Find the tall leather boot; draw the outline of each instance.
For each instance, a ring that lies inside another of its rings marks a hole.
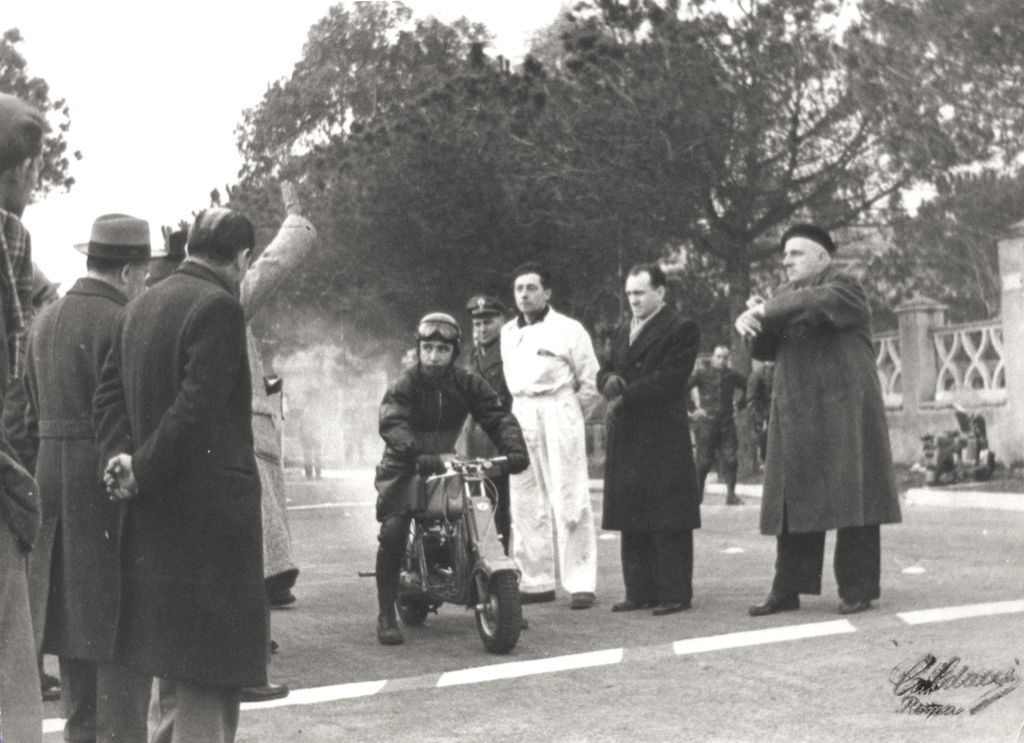
[[[736,475],[728,475],[726,479],[727,492],[726,505],[742,505],[743,501],[735,494],[736,482]]]
[[[401,559],[388,554],[384,550],[379,548],[376,563],[376,575],[379,609],[377,632],[378,641],[383,645],[398,645],[404,643],[404,637],[401,630],[398,626],[395,602],[397,598],[398,581],[401,569]]]

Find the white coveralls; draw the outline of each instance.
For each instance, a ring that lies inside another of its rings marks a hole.
[[[542,321],[519,327],[520,318],[513,319],[501,329],[501,351],[505,379],[513,398],[513,412],[522,427],[530,458],[530,466],[525,472],[510,477],[512,553],[522,572],[521,589],[524,593],[541,593],[555,589],[554,557],[557,546],[562,587],[569,593],[596,591],[596,533],[589,494],[584,420],[597,403],[596,377],[599,366],[589,334],[579,322],[549,308]],[[554,527],[556,543],[552,544],[552,523]]]

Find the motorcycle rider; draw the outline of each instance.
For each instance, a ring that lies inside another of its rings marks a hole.
[[[415,475],[427,476],[445,471],[443,454],[452,451],[467,416],[472,415],[501,453],[508,458],[507,468],[512,474],[524,471],[530,464],[520,425],[512,414],[504,410],[495,392],[482,377],[454,365],[461,343],[461,330],[457,321],[447,313],[434,312],[423,317],[417,325],[416,364],[404,371],[385,393],[380,407],[379,431],[386,444],[382,459],[376,470],[375,486],[378,492],[376,516],[380,524],[376,571],[379,611],[377,634],[380,644],[399,645],[405,640],[397,623],[395,602],[397,597],[399,577],[412,515],[413,497],[418,481]]]

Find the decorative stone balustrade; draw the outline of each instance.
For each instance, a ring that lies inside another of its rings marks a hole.
[[[898,332],[875,334],[872,339],[876,354],[876,367],[886,408],[900,408],[903,402],[902,383],[902,362],[900,356]]]
[[[931,333],[936,353],[937,374],[934,398],[935,402],[956,402],[960,404],[985,403],[992,404],[1005,402],[1006,396],[1006,378],[1005,374],[1001,324],[998,320],[934,328]]]

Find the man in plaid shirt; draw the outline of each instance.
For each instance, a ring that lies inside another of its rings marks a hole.
[[[20,466],[4,432],[0,426],[0,649],[0,739],[14,741],[41,741],[41,713],[36,656],[28,600],[26,562],[40,525],[38,490],[32,477]],[[0,94],[0,331],[0,408],[9,381],[17,376],[24,358],[26,319],[31,310],[32,276],[30,237],[20,218],[39,179],[43,136],[46,124],[42,113],[32,105],[13,96]]]

